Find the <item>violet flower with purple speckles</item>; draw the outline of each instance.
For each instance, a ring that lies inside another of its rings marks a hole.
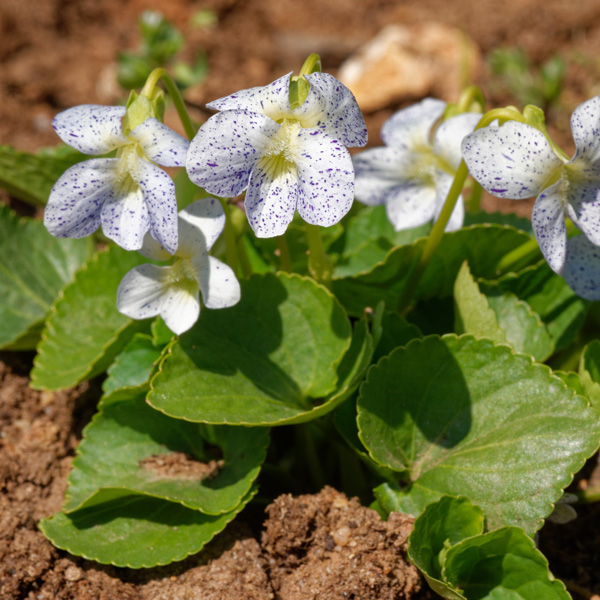
[[[436,129],[432,139],[432,129],[444,113],[446,102],[428,98],[419,103],[397,112],[382,125],[381,136],[386,146],[367,150],[354,156],[356,199],[368,205],[385,205],[388,218],[396,231],[417,227],[436,220],[441,210],[461,160],[460,144],[464,136],[473,130],[482,115],[475,113],[465,113],[445,120]],[[461,228],[464,220],[464,200],[459,197],[445,231],[452,231]]]
[[[474,132],[464,139],[462,149],[465,161],[473,177],[490,193],[501,198],[522,199],[537,195],[532,214],[532,227],[541,250],[550,267],[558,274],[564,273],[568,253],[571,265],[580,263],[577,253],[584,251],[583,240],[567,246],[566,214],[593,245],[600,246],[600,96],[583,103],[572,113],[571,126],[576,148],[574,156],[569,160],[556,153],[543,133],[534,127],[518,122],[510,121],[500,127],[487,127]]]
[[[68,169],[53,186],[45,212],[44,222],[50,233],[58,237],[80,238],[91,234],[101,225],[105,235],[127,250],[136,250],[141,248],[146,231],[171,253],[177,249],[177,207],[173,182],[167,173],[156,166],[184,166],[189,142],[155,118],[149,118],[125,135],[121,123],[126,113],[126,107],[90,105],[81,105],[62,112],[53,119],[53,127],[63,141],[85,154],[98,155],[117,149],[117,158],[98,158],[79,163]]]
[[[354,195],[354,169],[346,147],[363,146],[368,141],[365,122],[352,93],[331,75],[319,72],[304,76],[311,86],[308,95],[300,106],[292,108],[289,101],[290,73],[264,87],[251,88],[211,102],[208,108],[223,111],[212,117],[203,125],[190,145],[187,161],[188,174],[195,183],[213,194],[223,197],[233,197],[246,190],[245,209],[250,225],[258,237],[272,237],[284,234],[296,210],[305,221],[313,225],[330,226],[338,222],[350,209]]]
[[[200,315],[199,295],[201,291],[205,307],[214,309],[232,306],[240,300],[240,286],[231,268],[207,253],[223,230],[225,223],[225,216],[219,201],[213,198],[202,198],[180,211],[178,220],[179,242],[173,265],[161,267],[149,264],[140,265],[125,275],[117,290],[117,307],[120,312],[134,319],[143,319],[160,315],[173,333],[180,334],[191,328]],[[173,257],[147,233],[140,253],[149,258],[157,260],[167,260]]]

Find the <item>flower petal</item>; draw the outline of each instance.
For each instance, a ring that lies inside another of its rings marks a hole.
[[[478,113],[464,113],[443,121],[437,129],[434,137],[433,148],[434,153],[450,165],[453,169],[457,169],[462,159],[461,144],[463,138],[474,130],[482,115]]]
[[[566,190],[566,200],[567,198],[566,211],[568,216],[593,244],[600,245],[600,181],[597,179],[594,181],[587,180],[579,181],[570,180]]]
[[[248,185],[250,174],[256,163],[268,146],[271,136],[276,134],[281,126],[265,116],[240,110],[228,110],[212,117],[203,125],[190,145],[187,157],[187,170],[190,178],[195,184],[220,197],[234,197],[241,193]]]
[[[532,226],[534,233],[544,257],[554,272],[561,274],[565,264],[567,249],[567,238],[563,204],[563,182],[559,181],[539,195],[534,204],[532,212]]]
[[[567,249],[567,256],[563,276],[567,283],[577,295],[587,300],[596,301],[600,300],[600,247],[591,243],[583,234],[568,240]]]
[[[168,127],[163,123],[154,118],[147,119],[130,132],[129,137],[139,143],[148,159],[159,165],[167,167],[176,167],[185,166],[186,156],[189,146],[189,141]]]
[[[127,138],[123,135],[121,122],[126,113],[125,107],[115,106],[105,106],[88,104],[74,107],[66,110],[56,115],[52,122],[52,127],[63,141],[83,153],[93,155],[104,154],[128,142]]]
[[[412,173],[417,170],[419,153],[410,152],[403,148],[389,147],[377,147],[355,154],[352,158],[355,171],[355,197],[361,202],[368,205],[376,205],[384,203],[390,189],[409,182]]]
[[[511,121],[499,127],[488,127],[475,131],[464,138],[462,144],[462,153],[468,168],[473,177],[490,193],[501,198],[523,199],[539,194],[557,169],[563,164],[553,151],[543,134],[538,130],[522,123]]]
[[[207,308],[214,309],[226,308],[234,305],[240,300],[241,294],[240,285],[232,269],[226,264],[211,256],[204,255],[201,259],[201,265],[197,265],[199,261],[195,260],[194,261],[199,277],[199,284],[202,295],[202,299],[204,304]]]
[[[172,255],[176,252],[178,243],[177,203],[174,183],[167,173],[144,159],[138,159],[139,185],[148,214],[149,220],[149,229],[152,236],[158,243]]]
[[[225,214],[219,201],[211,197],[207,197],[196,201],[179,212],[178,226],[179,230],[179,246],[177,252],[178,256],[190,257],[207,252],[221,234],[225,225]]]
[[[571,119],[571,128],[576,147],[576,152],[570,163],[581,162],[591,166],[600,161],[600,96],[596,96],[578,106],[572,114]],[[598,171],[597,165],[594,171]]]
[[[44,223],[49,232],[53,235],[59,237],[81,238],[91,234],[100,227],[100,216],[103,204],[114,198],[114,189],[118,159],[92,159],[75,165],[68,169],[59,179],[53,187],[44,214]]]
[[[259,86],[239,91],[229,96],[218,99],[211,102],[206,105],[208,109],[221,111],[236,110],[241,110],[253,112],[268,116],[275,121],[289,114],[290,110],[289,99],[289,85],[291,72],[265,86]]]
[[[126,250],[139,250],[142,246],[145,233],[149,230],[150,221],[147,208],[141,188],[132,181],[132,184],[115,189],[115,194],[103,204],[101,214],[102,230],[105,235]]]
[[[164,296],[167,292],[171,267],[163,267],[147,264],[143,264],[129,271],[122,280],[117,291],[117,309],[123,314],[134,319],[142,319],[157,316],[160,312]]]
[[[174,286],[168,288],[162,302],[160,314],[168,328],[176,334],[179,335],[190,329],[198,319],[200,312],[200,308],[199,295],[198,291],[193,295],[186,289]]]
[[[346,147],[357,147],[364,146],[367,142],[367,130],[363,115],[352,92],[338,80],[327,73],[313,73],[306,77],[311,86],[311,91],[315,87],[324,99],[324,113],[317,126],[333,137],[339,138]],[[308,97],[304,104],[310,102]]]
[[[354,170],[349,152],[340,141],[317,129],[301,129],[298,134],[296,153],[296,163],[300,185],[297,209],[302,218],[308,223],[327,227],[339,222],[352,206],[354,195]]]
[[[439,170],[436,173],[436,191],[435,210],[433,220],[437,221],[453,182],[453,177]],[[461,194],[456,202],[455,206],[444,230],[448,232],[459,230],[463,225],[465,212],[464,207],[464,201]]]
[[[433,218],[436,207],[436,191],[434,186],[417,183],[408,182],[390,190],[386,199],[386,213],[395,230],[398,231],[415,228],[430,222]]]
[[[386,145],[410,149],[417,147],[421,148],[430,146],[429,135],[431,128],[442,115],[447,104],[440,100],[428,98],[419,103],[398,111],[384,123],[381,129],[381,137]]]
[[[283,234],[292,220],[299,196],[299,180],[294,168],[288,169],[278,174],[275,178],[259,164],[252,172],[244,204],[248,221],[256,236],[260,238],[274,237]]]

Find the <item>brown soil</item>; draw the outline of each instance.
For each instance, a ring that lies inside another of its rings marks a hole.
[[[289,70],[298,69],[307,54],[319,51],[326,69],[334,74],[342,61],[389,23],[411,25],[434,20],[459,27],[486,53],[499,46],[517,46],[525,50],[536,64],[559,52],[569,64],[562,100],[548,114],[551,132],[567,151],[572,150],[567,116],[578,103],[599,93],[600,0],[581,0],[575,4],[557,0],[453,0],[329,0],[206,0],[201,5],[191,0],[1,0],[0,15],[0,143],[31,151],[58,142],[49,124],[56,112],[81,103],[111,104],[124,97],[115,82],[115,58],[118,51],[138,46],[137,16],[146,8],[159,9],[188,35],[187,60],[203,47],[209,58],[210,74],[205,82],[187,92],[187,99],[195,104],[194,117],[204,119],[203,103],[245,87],[265,84]],[[70,462],[83,426],[90,417],[98,390],[87,386],[65,393],[40,393],[29,390],[23,374],[31,357],[3,356],[20,375],[0,365],[0,600],[166,599],[172,600],[352,598],[363,600],[414,597],[418,585],[414,570],[404,565],[404,540],[409,524],[396,516],[387,524],[378,521],[373,513],[329,489],[314,497],[281,498],[271,505],[261,541],[238,520],[200,554],[174,566],[138,572],[109,568],[71,557],[53,548],[36,529],[37,520],[60,509]],[[539,541],[555,575],[567,580],[575,600],[600,595],[600,504],[579,508],[580,518],[565,526],[546,525]],[[378,127],[408,99],[366,116],[371,145],[379,143]],[[516,102],[505,90],[495,88],[485,67],[476,76],[494,105]],[[213,8],[219,21],[215,28],[193,29],[188,19],[198,8]],[[515,209],[515,204],[493,202],[487,198],[487,209]],[[169,125],[178,127],[174,114],[168,114]]]
[[[413,523],[413,518],[395,514],[385,523],[376,513],[328,487],[317,495],[297,497],[281,496],[266,509],[267,517],[261,537],[255,537],[249,527],[237,521],[198,555],[172,566],[140,571],[111,568],[70,556],[54,548],[36,528],[37,521],[61,508],[70,465],[80,432],[78,425],[88,417],[85,407],[96,391],[87,384],[69,392],[53,393],[32,391],[28,386],[28,379],[0,363],[0,600],[89,600],[118,598],[122,600],[222,600],[234,598],[249,600],[361,599],[366,600],[422,599],[428,597],[415,567],[406,563],[406,545]]]

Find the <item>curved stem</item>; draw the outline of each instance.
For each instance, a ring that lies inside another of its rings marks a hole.
[[[168,72],[163,68],[160,67],[153,70],[149,76],[140,94],[146,95],[151,98],[154,88],[161,79],[173,102],[185,131],[189,140],[192,140],[196,133],[196,129],[190,118],[180,91],[177,85]]]
[[[454,209],[456,203],[461,193],[468,174],[468,170],[463,159],[457,170],[452,184],[440,213],[426,241],[418,263],[411,273],[402,294],[399,304],[399,312],[405,314],[418,284],[442,238],[447,224]]]
[[[475,85],[470,85],[462,92],[458,101],[457,106],[460,113],[468,112],[478,108],[482,113],[485,109],[485,104],[486,104],[484,95],[481,89]]]
[[[305,228],[309,250],[308,268],[310,273],[313,278],[327,287],[330,286],[332,271],[332,266],[330,261],[324,250],[320,233],[320,230],[318,226],[306,223]]]
[[[280,270],[284,272],[292,272],[292,268],[291,257],[288,244],[285,238],[285,234],[277,237],[277,243],[279,254]]]
[[[481,203],[483,192],[483,188],[477,181],[473,181],[473,185],[469,199],[468,205],[468,209],[470,213],[478,213],[481,209]]]

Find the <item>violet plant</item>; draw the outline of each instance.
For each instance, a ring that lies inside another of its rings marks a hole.
[[[37,351],[31,376],[35,389],[58,390],[101,375],[103,394],[74,459],[63,510],[39,523],[43,532],[59,548],[102,563],[139,568],[166,564],[198,552],[244,509],[282,492],[305,492],[329,483],[358,495],[384,516],[396,510],[417,516],[409,553],[435,592],[444,598],[569,599],[536,546],[533,536],[565,501],[564,491],[600,443],[600,356],[595,302],[600,275],[596,170],[597,98],[585,103],[573,115],[576,156],[568,161],[545,131],[541,109],[485,109],[482,93],[470,87],[453,106],[429,99],[395,114],[383,127],[384,146],[350,155],[347,148],[366,144],[366,126],[352,93],[329,74],[321,73],[318,56],[310,55],[298,76],[285,75],[267,86],[243,90],[209,104],[218,112],[197,130],[173,81],[164,69],[153,70],[139,95],[134,91],[126,107],[79,106],[56,116],[56,131],[69,146],[31,156],[2,147],[0,183],[18,198],[47,205],[43,224],[0,207],[1,348]],[[538,194],[531,225],[525,218],[479,212],[480,184],[493,194],[519,198]],[[188,141],[162,124],[164,97],[160,80],[178,110]],[[599,489],[578,493],[580,503],[598,500]],[[187,166],[172,178],[158,166]]]

